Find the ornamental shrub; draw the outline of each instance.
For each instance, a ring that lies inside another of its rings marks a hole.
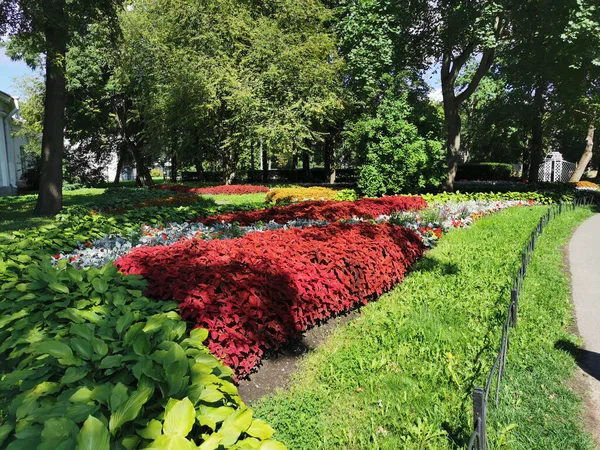
[[[365,155],[360,165],[358,188],[363,194],[373,197],[389,193],[416,192],[430,186],[439,186],[444,172],[444,156],[442,141],[419,135],[417,126],[409,121],[411,112],[406,93],[399,96],[394,89],[389,89],[386,93],[374,117],[366,117],[356,122],[348,133],[348,141],[357,147],[359,154]]]
[[[364,223],[354,225],[338,223],[329,226],[282,230],[250,234],[238,239],[205,241],[195,239],[180,242],[167,247],[140,247],[115,262],[123,273],[141,275],[149,281],[148,296],[177,301],[183,318],[197,326],[210,330],[208,347],[239,375],[248,374],[257,365],[265,351],[279,348],[291,339],[299,337],[301,332],[327,318],[377,297],[401,281],[407,270],[423,253],[423,243],[412,230],[388,224],[379,225]]]
[[[274,449],[283,449],[281,445],[267,439],[274,433],[266,423],[252,418],[252,412],[244,406],[232,381],[233,372],[214,357],[203,343],[209,332],[198,328],[188,335],[186,324],[178,316],[175,303],[151,301],[141,294],[147,283],[137,277],[119,275],[113,265],[79,271],[63,263],[58,271],[47,260],[19,274],[4,266],[6,280],[0,288],[0,396],[11,399],[7,419],[0,426],[0,447],[10,449],[33,448],[56,449],[92,448],[98,450],[113,448],[176,448],[169,446],[188,440],[183,448],[210,441],[213,448],[258,448],[262,441],[272,444]]]
[[[333,222],[354,217],[365,218],[376,218],[381,215],[388,215],[394,212],[424,208],[428,204],[419,196],[390,196],[376,199],[362,199],[355,201],[342,201],[338,202],[330,201],[311,201],[285,206],[276,206],[269,209],[252,211],[243,211],[201,218],[197,219],[204,224],[211,224],[224,221],[228,223],[237,222],[241,225],[249,225],[254,223],[274,221],[278,223],[286,223],[291,220],[302,219],[322,220]]]

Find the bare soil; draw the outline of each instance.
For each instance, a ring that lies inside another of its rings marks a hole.
[[[255,373],[251,374],[249,378],[239,382],[238,391],[243,401],[249,405],[266,395],[288,387],[293,374],[298,370],[298,364],[302,358],[324,343],[335,330],[359,315],[359,310],[353,310],[347,314],[333,318],[322,324],[316,326],[305,332],[301,340],[293,342],[278,352],[265,358]]]

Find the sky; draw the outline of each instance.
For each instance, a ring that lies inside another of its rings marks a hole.
[[[4,48],[0,47],[0,91],[6,92],[12,95],[18,95],[17,89],[14,80],[16,78],[20,78],[27,75],[31,75],[33,72],[23,61],[11,61],[9,57],[7,57],[4,51]]]

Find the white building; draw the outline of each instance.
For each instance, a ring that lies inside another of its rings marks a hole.
[[[24,150],[25,140],[15,135],[20,129],[21,121],[19,111],[19,104],[18,99],[13,97],[6,93],[0,91],[0,196],[5,195],[15,195],[17,192],[17,187],[20,182],[24,164]]]

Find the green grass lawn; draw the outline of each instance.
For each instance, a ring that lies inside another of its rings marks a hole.
[[[472,388],[484,384],[495,357],[509,299],[509,288],[518,266],[519,254],[545,207],[511,209],[479,220],[471,229],[452,231],[419,263],[401,285],[377,301],[363,308],[360,317],[335,333],[326,345],[306,357],[292,387],[253,405],[257,415],[270,423],[277,431],[277,438],[291,449],[442,449],[465,448],[471,429]],[[539,449],[589,449],[593,448],[579,421],[580,400],[570,393],[563,382],[574,369],[573,357],[554,346],[558,339],[572,339],[564,330],[570,319],[567,278],[561,263],[560,249],[574,226],[590,215],[590,211],[582,209],[557,219],[547,229],[538,246],[522,299],[522,312],[509,355],[508,375],[502,390],[502,403],[498,411],[490,407],[488,434],[492,448]]]

